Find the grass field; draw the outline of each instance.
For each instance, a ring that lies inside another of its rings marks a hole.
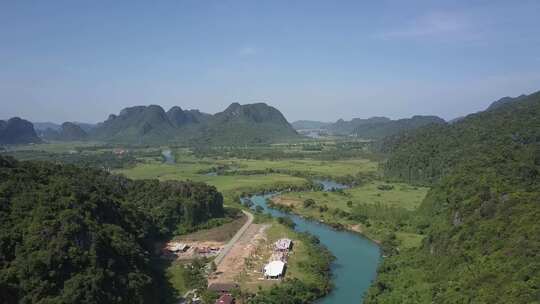
[[[147,162],[139,164],[132,168],[114,171],[130,178],[137,179],[184,180],[190,180],[207,183],[216,186],[221,192],[226,192],[280,185],[301,185],[306,183],[306,179],[284,174],[274,174],[242,175],[242,171],[265,170],[269,169],[278,170],[287,170],[301,172],[309,175],[335,177],[349,175],[354,175],[360,172],[376,172],[378,163],[368,160],[362,159],[334,161],[294,160],[254,160],[230,158],[226,159],[196,158],[185,151],[177,151],[175,154],[177,163],[173,165],[156,162]],[[220,175],[216,176],[201,174],[219,166],[228,166],[237,173],[233,175]]]
[[[189,289],[185,280],[186,277],[185,272],[186,271],[184,267],[187,263],[184,261],[172,261],[166,269],[166,275],[167,279],[175,290],[178,292],[178,295],[182,295],[188,291]]]
[[[214,186],[220,191],[224,192],[233,191],[242,191],[243,189],[256,188],[283,184],[301,185],[307,182],[305,179],[282,174],[252,175],[238,175],[216,176],[211,176],[197,173],[199,170],[210,167],[212,165],[196,163],[182,163],[174,165],[158,164],[141,164],[133,168],[115,171],[133,179],[152,179],[156,178],[160,180],[190,180],[200,182],[204,182]]]
[[[307,199],[312,199],[316,201],[318,205],[325,204],[330,208],[337,208],[342,210],[349,211],[358,203],[375,204],[380,204],[385,206],[400,207],[409,210],[415,210],[419,205],[427,193],[428,188],[422,187],[415,187],[401,183],[392,183],[393,190],[381,190],[376,187],[388,184],[380,181],[373,181],[364,185],[344,190],[343,193],[339,192],[323,192],[319,191],[313,192],[300,192],[286,193],[280,197],[285,200],[300,206],[303,201]],[[352,202],[351,208],[347,204],[348,201]]]
[[[286,227],[282,225],[276,224],[267,230],[268,239],[272,244],[281,238],[289,238],[293,240],[294,244],[293,251],[288,260],[286,278],[296,278],[304,282],[310,283],[314,283],[316,279],[313,273],[309,273],[304,271],[300,269],[300,264],[307,261],[309,258],[307,254],[306,247],[304,243],[297,238],[297,233]]]
[[[355,221],[342,216],[339,211],[354,213],[355,207],[362,204],[375,206],[400,208],[401,210],[412,211],[418,207],[426,195],[429,189],[424,187],[415,187],[401,183],[386,183],[379,181],[373,181],[364,185],[345,190],[342,192],[325,192],[319,191],[286,193],[272,200],[276,203],[291,206],[294,213],[311,218],[323,221],[327,223],[337,223],[349,228],[349,229],[358,231],[375,240],[380,240],[384,235],[394,231],[397,226],[383,220],[370,220],[370,225],[363,225]],[[423,236],[407,231],[399,230],[395,232],[401,246],[405,248],[415,247],[419,245]],[[304,202],[307,198],[315,201],[317,207],[304,208]],[[382,185],[390,185],[394,188],[390,190],[382,190],[377,187]],[[319,207],[327,207],[328,211],[321,211]],[[382,210],[381,213],[391,212]]]
[[[298,160],[279,160],[275,161],[267,160],[256,160],[232,159],[231,161],[237,166],[239,171],[246,170],[261,170],[272,169],[298,171],[313,175],[318,175],[332,177],[351,175],[355,175],[360,172],[376,172],[378,167],[378,163],[365,159],[330,161],[306,160],[307,159]]]
[[[279,281],[269,280],[258,280],[263,275],[258,273],[268,261],[272,251],[273,245],[279,238],[288,238],[293,240],[294,245],[293,250],[289,257],[287,265],[286,278],[291,279],[295,278],[307,283],[314,283],[317,279],[315,274],[304,271],[300,268],[300,264],[306,262],[310,259],[306,246],[298,237],[298,233],[285,226],[273,221],[271,226],[266,231],[266,241],[258,247],[254,258],[248,261],[246,272],[241,274],[238,278],[240,284],[243,290],[247,290],[252,292],[256,292],[260,288],[266,289],[280,282]]]
[[[70,151],[78,148],[91,147],[102,146],[104,143],[96,142],[75,141],[71,142],[56,142],[37,144],[32,144],[12,146],[9,150],[16,151],[43,151],[53,153],[66,153]]]

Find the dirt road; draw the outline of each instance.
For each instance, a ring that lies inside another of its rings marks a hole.
[[[236,243],[243,235],[250,226],[252,223],[254,218],[252,214],[248,212],[244,211],[241,211],[249,218],[246,222],[231,239],[222,249],[218,255],[216,257],[214,261],[217,267],[218,266],[219,267],[225,256],[229,253],[232,248]]]

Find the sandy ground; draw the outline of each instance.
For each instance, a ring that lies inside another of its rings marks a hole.
[[[301,201],[296,199],[287,199],[280,196],[276,196],[271,199],[274,203],[282,205],[290,206],[295,205],[297,205],[302,202]]]
[[[356,224],[354,225],[349,225],[348,228],[349,230],[360,233],[364,233],[363,232],[362,228],[360,224]]]
[[[236,282],[236,278],[245,268],[245,259],[251,257],[257,248],[266,238],[265,230],[270,226],[266,224],[252,224],[234,245],[219,265],[216,272],[209,279],[209,284],[216,283],[227,283]]]

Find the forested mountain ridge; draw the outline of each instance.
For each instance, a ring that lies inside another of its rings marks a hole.
[[[540,100],[540,91],[525,97],[521,96],[497,108],[469,115],[455,123],[450,125],[434,125],[400,135],[385,138],[380,145],[381,151],[391,155],[384,167],[385,176],[405,180],[409,182],[430,184],[436,181],[447,172],[468,157],[478,154],[488,154],[492,157],[496,157],[494,147],[508,148],[520,147],[537,143],[539,134],[540,122],[538,111]]]
[[[212,115],[201,112],[197,110],[188,110],[186,111],[177,106],[173,106],[168,112],[167,110],[167,115],[169,119],[175,127],[182,127],[187,125],[203,123],[207,121]]]
[[[201,135],[194,141],[199,144],[203,144],[210,143],[226,145],[248,143],[265,143],[290,139],[298,137],[298,135],[279,110],[264,103],[260,103],[241,105],[237,103],[233,103],[225,110],[212,116],[208,123],[200,129]]]
[[[298,136],[294,130],[281,113],[276,109],[263,103],[241,105],[233,102],[225,111],[212,115],[193,110],[183,110],[179,107],[174,107],[166,112],[159,106],[155,105],[146,107],[142,106],[127,108],[121,111],[120,115],[111,115],[108,120],[100,124],[90,134],[92,138],[112,142],[145,143],[163,143],[176,142],[192,144],[239,144],[264,142],[266,143]]]
[[[91,133],[92,138],[99,140],[114,142],[149,143],[153,143],[166,142],[174,138],[175,134],[175,127],[168,117],[163,108],[157,105],[152,105],[148,106],[136,106],[123,109],[118,115],[111,114],[107,120],[99,124]]]
[[[370,123],[357,126],[352,132],[356,137],[370,139],[378,139],[409,131],[418,129],[418,128],[432,124],[437,124],[442,125],[446,123],[443,119],[436,116],[428,116],[416,115],[410,118]]]
[[[521,95],[519,96],[514,98],[510,97],[504,97],[490,104],[490,106],[486,109],[489,110],[493,110],[510,103],[524,99],[528,97],[528,95]]]
[[[340,135],[347,135],[352,134],[357,127],[364,125],[377,124],[382,123],[386,123],[391,121],[391,119],[384,117],[369,117],[371,118],[364,119],[358,118],[354,118],[350,121],[346,121],[342,119],[340,119],[334,123],[327,126],[326,129],[333,134]]]
[[[56,131],[60,131],[61,127],[61,124],[58,124],[50,122],[32,122],[34,126],[34,128],[38,134],[49,129]],[[70,122],[80,127],[83,131],[88,132],[96,126],[95,124],[78,122]]]
[[[0,144],[19,144],[36,143],[40,143],[41,139],[37,135],[35,131],[32,123],[26,120],[22,119],[18,117],[14,117],[6,121],[0,119]]]
[[[390,156],[383,169],[387,178],[432,185],[431,189],[421,206],[415,221],[419,233],[426,235],[422,245],[419,249],[397,251],[385,260],[380,267],[378,276],[366,299],[366,303],[533,303],[540,301],[540,262],[538,258],[540,251],[540,182],[540,92],[502,104],[494,109],[470,115],[454,124],[425,127],[405,135],[385,139],[383,147]]]
[[[322,129],[327,130],[330,134],[342,136],[347,136],[351,135],[359,138],[377,140],[403,132],[413,130],[429,124],[442,124],[446,123],[443,119],[436,116],[416,115],[410,118],[399,119],[393,120],[386,117],[371,117],[366,119],[354,118],[349,121],[340,119],[334,123],[325,123],[310,121],[300,121],[293,123],[296,129]]]
[[[83,130],[80,126],[74,123],[70,122],[64,122],[57,131],[51,128],[47,128],[46,130],[41,132],[40,136],[45,139],[49,140],[70,141],[85,140],[88,136],[87,132]]]
[[[151,264],[155,241],[168,235],[180,227],[192,227],[211,218],[223,216],[223,198],[215,188],[204,184],[188,182],[171,182],[161,183],[156,180],[134,181],[99,170],[40,162],[21,162],[0,156],[0,303],[161,303],[165,295],[160,275]]]

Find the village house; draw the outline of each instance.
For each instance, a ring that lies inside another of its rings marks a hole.
[[[289,251],[292,247],[293,243],[292,240],[285,238],[281,239],[279,239],[275,244],[275,250],[280,251]]]

